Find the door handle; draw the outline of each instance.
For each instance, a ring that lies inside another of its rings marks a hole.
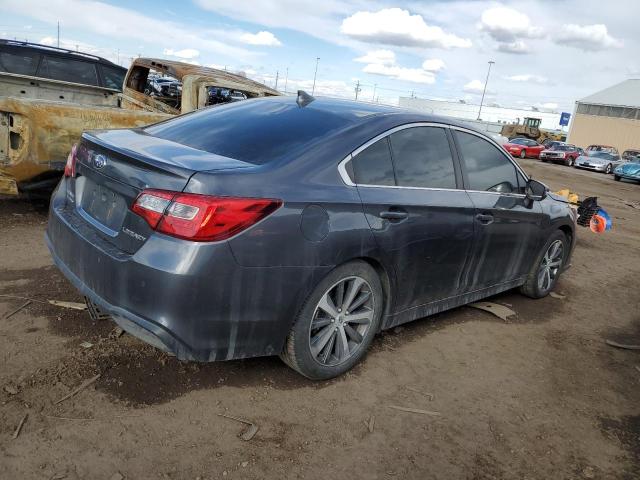
[[[384,219],[393,220],[402,220],[407,218],[408,217],[408,213],[403,211],[391,210],[387,211],[380,212],[379,216]]]
[[[494,220],[494,216],[490,214],[476,214],[476,219],[481,223],[485,225],[491,224]]]

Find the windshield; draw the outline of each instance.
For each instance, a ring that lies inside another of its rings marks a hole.
[[[600,158],[610,160],[616,159],[616,156],[612,154],[602,151],[588,151],[587,154],[589,157]]]

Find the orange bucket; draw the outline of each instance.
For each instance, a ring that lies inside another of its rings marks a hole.
[[[595,214],[591,219],[590,222],[590,228],[592,232],[597,233],[601,233],[605,231],[606,227],[606,220],[603,216]]]

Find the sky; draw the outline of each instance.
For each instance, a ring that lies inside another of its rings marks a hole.
[[[544,111],[572,111],[576,100],[626,79],[640,77],[640,0],[515,0],[511,1],[459,0],[416,1],[340,0],[295,1],[291,0],[184,0],[180,2],[160,0],[117,1],[73,0],[0,0],[0,37],[57,45],[57,24],[60,23],[60,46],[103,56],[126,67],[133,56],[160,57],[240,72],[274,87],[277,76],[279,89],[311,91],[317,63],[316,94],[354,98],[359,81],[359,100],[397,104],[399,95],[479,103],[490,60],[492,64],[485,100],[488,104],[520,108],[537,108]]]

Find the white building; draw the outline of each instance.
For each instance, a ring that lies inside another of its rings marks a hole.
[[[447,116],[457,118],[463,120],[477,120],[480,106],[473,104],[456,102],[407,97],[399,97],[399,105],[402,107],[415,109],[437,115]],[[560,113],[500,107],[483,105],[482,109],[481,118],[482,122],[499,123],[514,123],[519,119],[521,123],[525,117],[541,118],[541,124],[541,128],[549,130],[559,130]]]

